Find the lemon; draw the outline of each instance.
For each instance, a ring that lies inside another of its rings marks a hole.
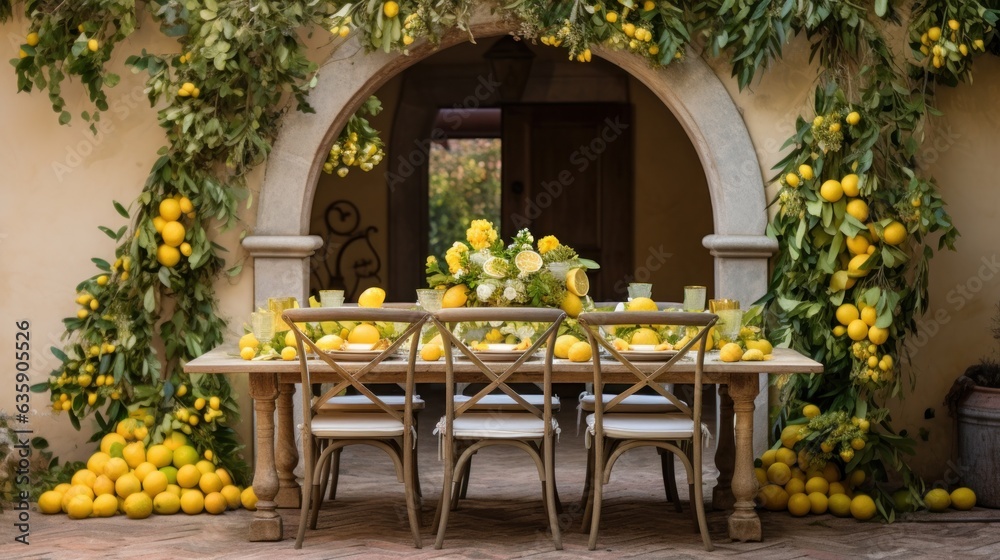
[[[805,180],[811,180],[815,177],[813,168],[807,164],[803,164],[799,166],[798,171],[799,175]]]
[[[73,485],[63,493],[61,504],[62,511],[67,511],[67,507],[70,501],[77,496],[85,496],[92,500],[96,496],[91,488],[85,485]]]
[[[361,323],[354,328],[350,333],[348,337],[348,343],[365,344],[374,344],[378,342],[380,338],[380,335],[378,329],[370,323]]]
[[[183,494],[180,498],[180,504],[181,510],[190,515],[200,514],[204,509],[204,497],[200,490],[193,489],[183,493]]]
[[[178,264],[181,256],[179,250],[175,248],[165,244],[158,246],[156,256],[157,254],[157,261],[164,266],[170,268]]]
[[[806,483],[805,489],[807,494],[810,494],[814,492],[818,492],[826,495],[830,489],[830,482],[821,476],[817,476],[809,479]]]
[[[176,448],[173,453],[172,464],[179,469],[186,465],[194,465],[199,459],[199,454],[192,446],[184,444]]]
[[[652,299],[645,297],[639,297],[633,299],[625,305],[627,311],[657,311],[658,309],[657,305]]]
[[[736,362],[741,360],[744,353],[742,348],[737,343],[728,343],[719,349],[719,359],[724,362]]]
[[[134,469],[144,462],[145,462],[145,448],[143,442],[135,441],[125,446],[122,451],[122,456],[130,468]]]
[[[799,176],[794,173],[788,173],[785,177],[785,182],[789,187],[796,188],[800,185],[800,181]]]
[[[852,499],[844,494],[834,494],[829,497],[828,502],[828,510],[834,515],[838,517],[847,517],[851,516],[852,503]]]
[[[957,510],[963,511],[972,509],[976,504],[976,495],[972,490],[966,487],[962,487],[955,490],[950,494],[951,506]]]
[[[187,214],[194,211],[194,206],[191,200],[187,197],[181,197],[178,201],[178,206],[182,213]]]
[[[193,249],[191,245],[186,242],[182,242],[179,247],[179,251],[183,256],[188,257],[193,253]]]
[[[256,355],[256,350],[251,347],[247,347],[240,350],[240,357],[244,360],[252,360]]]
[[[584,268],[574,268],[567,273],[566,278],[566,286],[568,291],[578,296],[585,296],[589,291],[590,285]]]
[[[748,349],[753,349],[758,350],[765,356],[773,353],[773,345],[767,340],[762,339],[758,340],[750,340],[744,341]],[[711,349],[706,347],[706,351],[707,350]]]
[[[87,469],[91,471],[96,475],[101,475],[104,471],[104,467],[111,457],[107,452],[99,451],[91,455],[91,456],[87,461]]]
[[[575,362],[583,362],[590,361],[592,357],[592,351],[590,343],[581,341],[574,344],[569,348],[567,356],[570,361]]]
[[[169,449],[176,452],[177,449],[187,444],[187,437],[182,433],[175,431],[163,440],[163,444]],[[178,395],[182,397],[184,393],[181,392],[182,387],[186,391],[186,386],[184,385],[178,388]]]
[[[942,31],[940,27],[934,27],[928,29],[927,34],[928,39],[933,42],[937,42],[941,37]]]
[[[216,492],[207,493],[204,497],[204,511],[214,515],[223,513],[228,507],[228,501],[220,492],[216,491]]]
[[[241,503],[245,509],[251,511],[255,511],[256,509],[257,498],[254,491],[252,486],[248,486],[247,488],[243,490],[240,497]]]
[[[903,243],[906,239],[907,235],[907,231],[904,225],[897,221],[894,221],[884,228],[882,239],[888,244],[893,246],[897,246]]]
[[[849,174],[842,179],[841,182],[843,193],[850,197],[856,197],[860,194],[859,185],[860,177],[855,174]]]
[[[96,52],[99,48],[99,42],[95,39],[90,39],[87,44],[88,49],[92,52]]]
[[[784,487],[785,490],[790,496],[795,494],[804,492],[805,487],[805,483],[798,479],[793,477],[789,481]],[[764,484],[767,484],[766,477],[766,472]]]
[[[146,452],[146,459],[157,468],[161,468],[171,464],[173,455],[173,451],[163,444],[157,444],[150,447]]]
[[[220,491],[221,495],[225,498],[229,509],[237,509],[241,506],[240,497],[240,491],[235,485],[227,484]]]
[[[853,126],[858,124],[860,122],[861,118],[860,114],[856,111],[852,111],[846,116],[845,120],[848,124]]]
[[[880,345],[887,341],[889,336],[888,329],[881,328],[876,326],[870,326],[868,333],[868,338],[873,344]]]
[[[543,265],[543,260],[540,254],[534,251],[527,250],[519,252],[515,257],[514,260],[515,265],[520,272],[526,274],[528,274],[539,271]]]
[[[399,5],[396,1],[390,1],[383,3],[383,11],[384,15],[388,18],[393,18],[397,16],[399,12]]]
[[[820,192],[820,196],[825,200],[832,203],[839,201],[844,196],[844,190],[840,182],[836,180],[828,180],[821,185]]]
[[[770,484],[763,487],[758,493],[758,499],[765,509],[772,511],[784,511],[787,507],[789,497],[788,493],[779,485]]]
[[[776,458],[777,450],[770,449],[761,454],[761,460],[762,466],[765,470],[775,463],[777,459]]]
[[[871,306],[867,306],[862,309],[860,313],[860,318],[864,323],[870,327],[875,325],[877,318],[877,312],[875,308]]]
[[[381,308],[386,296],[384,289],[377,287],[370,287],[362,292],[358,299],[358,306],[366,308]]]
[[[791,448],[782,447],[777,450],[775,456],[775,463],[783,463],[790,467],[794,466],[797,462],[797,457],[795,452]]]
[[[169,221],[164,224],[162,230],[161,235],[165,244],[171,247],[178,247],[184,240],[186,231],[183,225],[177,221]]]
[[[846,494],[847,492],[845,486],[840,482],[830,482],[829,487],[828,496],[832,496],[836,494]]]
[[[173,198],[165,198],[160,203],[158,208],[160,216],[167,222],[176,221],[181,217],[182,211],[179,202]]]
[[[575,336],[568,334],[558,336],[554,345],[553,351],[555,358],[567,359],[570,347],[581,341]]]
[[[613,23],[617,22],[618,18],[618,14],[615,12],[608,12],[605,17],[606,21],[610,22],[608,23]]]
[[[148,494],[139,492],[131,495],[125,498],[124,507],[124,511],[128,518],[133,519],[144,519],[150,516],[153,510],[153,500]]]
[[[852,499],[850,505],[850,514],[856,519],[864,521],[868,520],[874,517],[876,512],[876,506],[872,498],[863,494],[859,494]]]
[[[790,496],[787,505],[787,509],[792,516],[798,517],[802,517],[810,513],[812,504],[808,496],[803,493],[798,493]]]
[[[180,509],[180,498],[176,495],[170,492],[164,492],[154,496],[152,506],[154,512],[159,515],[169,515],[176,514]]]
[[[119,433],[112,432],[104,436],[101,441],[100,448],[101,452],[108,454],[110,454],[111,445],[114,443],[119,443],[124,446],[126,442],[125,438]]]
[[[847,332],[850,338],[855,341],[860,341],[867,338],[869,329],[867,324],[861,319],[852,320],[848,327]]]
[[[179,485],[172,483],[168,484],[167,488],[164,493],[169,493],[174,495],[179,498],[182,494],[182,490]]]
[[[741,358],[742,361],[760,361],[764,360],[764,355],[762,351],[758,349],[749,349],[744,352]]]
[[[53,514],[60,513],[62,510],[61,504],[63,496],[63,493],[53,490],[45,491],[39,496],[38,503],[39,510],[44,514]]]
[[[92,498],[85,495],[77,495],[69,500],[66,507],[66,511],[70,519],[83,519],[89,517],[93,512],[93,502]]]
[[[193,488],[198,486],[202,473],[194,464],[186,464],[178,469],[176,477],[177,484],[182,488]]]
[[[118,496],[124,498],[136,493],[141,492],[142,487],[140,479],[130,472],[119,477],[115,482],[115,489]]]
[[[839,469],[836,464],[829,462],[823,467],[822,476],[829,482],[839,482],[841,479],[841,474]]]
[[[856,279],[850,277],[847,271],[842,270],[834,273],[831,277],[829,286],[831,291],[836,292],[851,288],[856,283]]]
[[[222,488],[224,486],[220,477],[214,472],[202,473],[198,485],[198,486],[206,496],[209,494],[219,492]]]
[[[797,442],[801,440],[802,436],[801,431],[803,426],[797,425],[790,425],[785,427],[782,431],[779,439],[781,440],[783,446],[791,450]]]
[[[166,490],[169,484],[168,479],[166,474],[157,470],[147,475],[142,481],[143,492],[144,492],[151,497],[154,497]]]
[[[763,487],[768,484],[766,472],[765,468],[758,468],[760,467],[754,469],[754,473],[759,486]]]
[[[823,514],[827,512],[828,506],[828,499],[825,494],[817,492],[808,493],[808,497],[810,504],[810,512],[813,514]]]
[[[215,472],[215,464],[208,460],[199,460],[195,465],[201,473],[206,474]]]
[[[869,208],[867,204],[863,199],[855,198],[848,202],[846,208],[846,212],[858,220],[863,222],[869,218]]]
[[[789,466],[783,462],[777,461],[767,469],[767,475],[768,479],[771,483],[783,486],[791,480],[791,470]]]
[[[854,255],[867,254],[868,250],[871,245],[867,237],[859,234],[855,236],[849,237],[846,240],[847,247],[850,253]]]
[[[863,268],[870,257],[868,254],[861,254],[853,257],[849,262],[847,272],[848,277],[853,278],[860,278],[866,276],[871,270]]]
[[[428,343],[423,346],[420,353],[421,359],[425,361],[436,361],[440,359],[443,353],[440,345],[432,343]]]
[[[129,469],[128,463],[123,459],[119,457],[112,457],[105,465],[103,474],[108,477],[112,481],[117,481],[122,476],[128,473]]]
[[[578,317],[583,311],[583,302],[579,296],[571,292],[567,291],[560,306],[561,309],[566,312],[567,315],[574,318]]]
[[[945,489],[935,488],[926,493],[924,497],[924,502],[930,512],[942,512],[948,509],[951,505],[951,499],[950,495]]]
[[[133,471],[133,473],[142,483],[148,475],[153,472],[157,472],[157,467],[153,464],[147,461],[137,466]]]
[[[297,351],[295,347],[289,346],[285,346],[281,352],[281,356],[282,360],[287,361],[291,361],[297,359]]]
[[[465,284],[460,284],[447,289],[447,290],[442,298],[442,308],[452,308],[461,307],[465,305],[468,299],[469,288]]]
[[[811,404],[803,406],[802,413],[806,418],[813,418],[820,415],[821,412],[818,406]]]

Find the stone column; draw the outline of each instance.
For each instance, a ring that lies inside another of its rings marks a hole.
[[[769,259],[778,249],[777,241],[764,235],[724,235],[715,234],[706,236],[703,240],[703,244],[715,258],[715,291],[717,296],[739,300],[743,309],[747,308],[766,293],[769,279]],[[761,376],[759,384],[759,393],[756,398],[754,416],[754,452],[757,457],[767,449],[768,405],[768,376]]]

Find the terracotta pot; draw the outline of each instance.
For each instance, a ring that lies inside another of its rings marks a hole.
[[[992,508],[1000,508],[1000,469],[995,468],[1000,452],[1000,390],[976,386],[960,404],[958,410],[959,458],[965,484],[976,493],[978,506]]]

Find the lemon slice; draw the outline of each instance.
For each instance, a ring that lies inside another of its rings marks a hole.
[[[506,261],[499,257],[490,257],[483,265],[483,272],[487,275],[494,278],[504,278],[506,275],[508,266]]]
[[[567,273],[566,278],[566,286],[569,291],[578,296],[586,296],[590,289],[589,280],[584,269],[582,268],[574,268]]]
[[[541,255],[534,251],[520,251],[515,257],[515,264],[519,271],[523,273],[534,273],[541,269],[543,262]]]

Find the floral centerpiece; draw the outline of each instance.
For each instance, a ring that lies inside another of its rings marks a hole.
[[[586,296],[590,286],[585,270],[600,268],[596,262],[582,258],[571,247],[561,244],[555,236],[549,235],[539,239],[536,247],[533,235],[526,229],[520,230],[506,246],[489,220],[479,219],[471,222],[466,234],[466,241],[456,241],[445,254],[445,268],[434,255],[427,257],[426,266],[429,287],[449,290],[452,296],[445,298],[444,307],[471,306],[510,306],[561,307],[574,317],[590,302]]]

